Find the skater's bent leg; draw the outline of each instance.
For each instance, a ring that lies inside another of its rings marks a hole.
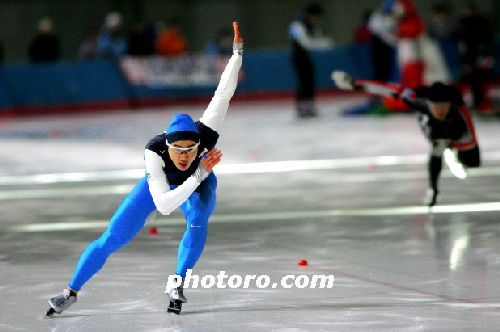
[[[428,165],[429,181],[429,187],[435,191],[439,190],[438,189],[438,182],[442,168],[442,157],[438,156],[431,155],[429,159]]]
[[[429,157],[428,166],[429,182],[430,188],[437,192],[438,188],[438,182],[442,168],[442,157],[444,152],[448,145],[448,142],[445,140],[435,140],[430,143],[432,144],[431,148],[431,152]]]
[[[180,243],[178,251],[178,263],[176,273],[183,278],[186,276],[187,269],[192,269],[201,255],[206,241],[207,233],[208,219],[200,216],[194,216],[196,217],[188,221],[187,220],[186,230]]]
[[[83,252],[78,262],[72,279],[68,285],[72,290],[79,291],[84,284],[96,273],[100,270],[110,255],[131,240],[142,228],[148,216],[156,209],[149,193],[149,189],[146,180],[142,178],[121,204],[111,219],[108,227],[104,233],[96,240],[91,243]]]
[[[215,208],[216,202],[216,191],[217,181],[215,176],[212,172],[207,179],[201,184],[198,190],[192,194],[189,198],[181,207],[186,219],[186,230],[180,243],[178,254],[178,263],[176,273],[184,278],[188,269],[192,269],[202,254],[207,237],[208,223],[209,218]]]
[[[428,174],[429,188],[424,199],[424,203],[430,207],[435,205],[437,200],[438,192],[438,183],[442,168],[442,156],[447,145],[445,141],[432,141],[432,149],[429,157],[428,164]]]

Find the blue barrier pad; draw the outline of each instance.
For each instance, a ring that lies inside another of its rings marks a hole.
[[[122,76],[117,65],[107,61],[97,61],[97,62],[41,64],[23,64],[5,65],[2,71],[3,79],[1,83],[7,92],[12,105],[16,107],[74,105],[84,103],[127,99],[127,89]]]
[[[154,100],[185,100],[191,98],[208,97],[214,94],[219,74],[213,75],[214,67],[207,66],[213,79],[204,81],[199,84],[176,84],[179,86],[169,86],[169,82],[157,85],[139,83],[127,80],[127,73],[116,63],[104,60],[91,62],[43,64],[6,64],[0,67],[0,109],[23,107],[35,107],[84,106],[90,104],[121,102],[131,101],[133,105]],[[292,64],[289,49],[278,49],[262,51],[248,51],[245,54],[237,93],[259,94],[288,93],[295,91],[296,79]],[[336,88],[330,77],[332,70],[343,70],[349,72],[354,78],[373,78],[373,66],[369,45],[351,44],[334,48],[330,50],[313,52],[317,88],[321,90]],[[440,44],[443,55],[453,77],[457,80],[459,73],[459,58],[457,44],[453,42]],[[172,61],[168,70],[184,73],[187,69],[195,81],[204,71],[187,66],[180,68]],[[500,47],[495,43],[494,54],[500,59]],[[152,70],[156,75],[155,79],[162,78],[163,73]],[[197,60],[194,56],[181,63],[190,63]],[[496,61],[496,74],[500,73],[500,61]],[[170,82],[177,83],[177,78]]]

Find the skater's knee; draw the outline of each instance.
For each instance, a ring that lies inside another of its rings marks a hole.
[[[207,203],[209,204],[202,204],[198,205],[196,210],[191,212],[189,219],[188,219],[190,223],[205,225],[207,224],[209,219],[215,208],[215,203],[209,202]]]
[[[209,213],[204,213],[204,211],[199,211],[195,214],[191,216],[194,218],[189,218],[188,220],[187,227],[192,231],[196,233],[201,233],[206,232],[208,227]]]
[[[439,139],[432,142],[431,151],[431,155],[435,157],[439,157],[442,156],[445,150],[448,146],[449,145],[447,141],[448,140],[443,140]]]
[[[190,208],[185,211],[185,216],[188,223],[202,224],[203,225],[209,222],[208,220],[215,208],[215,199],[207,199],[207,197],[201,197],[198,195],[195,199],[191,199],[190,204]]]
[[[182,245],[187,248],[194,248],[204,244],[206,240],[207,236],[207,230],[206,226],[194,224],[190,224],[187,229],[182,241]]]
[[[113,232],[106,231],[101,237],[98,241],[101,248],[107,251],[108,251],[112,252],[117,250],[126,244],[130,239],[129,237],[124,234],[121,234]]]
[[[206,237],[207,231],[207,224],[205,223],[191,223],[187,226],[189,227],[188,232],[191,238],[195,238],[196,239],[202,237]]]

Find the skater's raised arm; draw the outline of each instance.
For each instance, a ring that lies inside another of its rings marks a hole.
[[[415,90],[398,84],[372,80],[362,80],[358,79],[354,80],[348,73],[341,71],[334,71],[331,75],[332,80],[333,80],[338,88],[346,90],[360,91],[379,96],[400,99],[413,109],[424,113],[427,107],[425,99],[419,98],[418,94]]]
[[[219,132],[221,128],[232,97],[237,86],[238,78],[238,73],[242,63],[243,45],[243,39],[240,35],[237,22],[233,22],[234,35],[233,50],[233,54],[226,66],[214,95],[210,103],[199,121],[214,131]]]
[[[196,189],[201,183],[210,173],[215,165],[221,160],[222,155],[221,151],[214,148],[210,151],[201,160],[200,164],[193,174],[181,184],[171,191],[167,178],[163,170],[165,164],[161,157],[153,151],[145,149],[145,159],[146,171],[148,175],[148,179],[149,189],[155,205],[158,211],[164,215],[168,215],[181,205]]]
[[[414,90],[398,84],[372,80],[354,80],[347,72],[339,71],[333,71],[331,77],[339,89],[347,90],[360,91],[375,95],[400,99],[412,106],[417,102],[417,96]]]

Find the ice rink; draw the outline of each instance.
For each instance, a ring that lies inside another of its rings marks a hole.
[[[66,287],[81,251],[105,229],[107,221],[128,191],[143,174],[143,148],[149,139],[166,128],[173,113],[189,113],[198,120],[205,105],[66,116],[0,120],[0,288],[1,308],[0,331],[379,331],[394,330],[417,331],[496,331],[500,323],[500,118],[475,118],[484,165],[464,180],[455,179],[444,166],[439,203],[430,214],[421,202],[427,186],[426,172],[427,144],[412,113],[378,117],[343,117],[340,110],[361,99],[321,97],[319,118],[303,121],[296,120],[291,101],[236,102],[231,105],[218,145],[224,154],[224,161],[215,169],[218,177],[218,204],[210,223],[206,249],[194,272],[199,275],[217,275],[222,269],[229,275],[266,275],[278,283],[285,275],[335,275],[332,289],[268,288],[186,289],[187,301],[180,316],[167,313],[168,297],[163,293],[168,275],[175,270],[177,249],[185,225],[180,212],[154,220],[130,243],[110,258],[102,271],[81,290],[77,303],[56,318],[43,319],[48,299]],[[309,262],[305,267],[297,265],[302,258]]]

